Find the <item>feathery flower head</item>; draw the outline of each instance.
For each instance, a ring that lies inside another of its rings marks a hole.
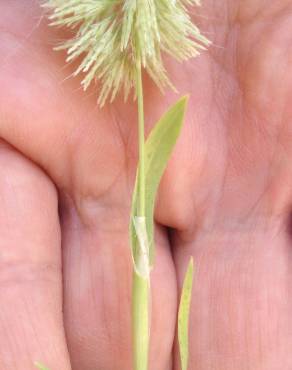
[[[99,97],[99,104],[103,105],[109,96],[112,102],[119,91],[123,87],[126,100],[131,90],[135,85],[137,68],[144,68],[162,91],[167,86],[172,86],[163,63],[161,53],[165,52],[179,61],[183,61],[195,56],[210,43],[200,32],[198,28],[192,23],[187,7],[193,5],[200,5],[200,0],[46,0],[45,7],[51,11],[50,19],[51,25],[60,26],[66,26],[76,31],[76,36],[62,43],[57,49],[66,49],[68,55],[66,61],[70,62],[82,56],[81,63],[73,75],[84,74],[85,76],[82,82],[85,91],[93,81],[100,80],[102,85]]]

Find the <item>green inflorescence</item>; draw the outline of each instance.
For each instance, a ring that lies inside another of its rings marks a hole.
[[[199,5],[199,0],[67,0],[47,0],[44,6],[51,11],[50,19],[51,25],[68,27],[75,31],[74,36],[61,44],[56,48],[67,50],[67,63],[81,57],[81,63],[72,75],[85,74],[82,83],[84,90],[95,80],[100,80],[102,86],[99,97],[99,102],[102,106],[108,97],[113,100],[122,87],[126,99],[132,88],[136,89],[135,77],[137,64],[141,63],[160,89],[172,85],[169,79],[161,55],[162,51],[169,54],[177,60],[182,61],[198,55],[200,50],[205,48],[209,43],[192,21],[187,9],[188,5]]]

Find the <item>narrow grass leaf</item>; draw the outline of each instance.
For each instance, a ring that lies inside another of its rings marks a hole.
[[[188,267],[185,277],[182,291],[179,309],[178,318],[178,337],[180,353],[181,365],[181,370],[187,370],[188,366],[189,348],[189,319],[191,299],[193,279],[193,258],[191,258]]]
[[[146,186],[145,219],[147,235],[142,239],[147,241],[148,257],[149,265],[153,267],[154,259],[154,237],[153,233],[154,227],[154,213],[155,199],[160,181],[172,152],[180,133],[183,123],[184,116],[187,104],[187,97],[183,97],[167,111],[167,112],[158,122],[151,132],[145,144],[145,178]],[[145,261],[145,247],[141,248],[139,241],[143,238],[139,233],[136,226],[137,222],[135,222],[137,216],[139,193],[137,181],[136,182],[132,205],[130,229],[131,246],[135,269],[143,277],[147,266],[141,267],[141,261]]]
[[[49,370],[49,369],[37,362],[36,364],[35,362],[35,366],[40,370]]]

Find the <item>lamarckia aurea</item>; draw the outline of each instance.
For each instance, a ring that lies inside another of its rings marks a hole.
[[[55,49],[67,51],[66,62],[80,61],[72,76],[83,75],[82,84],[85,91],[92,83],[98,82],[99,97],[98,102],[101,107],[108,101],[112,102],[120,91],[124,92],[125,102],[133,89],[133,95],[137,98],[138,118],[138,136],[139,160],[130,218],[130,241],[133,259],[132,320],[134,370],[147,370],[150,332],[150,274],[154,259],[154,212],[155,198],[161,178],[181,130],[186,107],[187,99],[183,98],[170,108],[154,127],[145,143],[143,84],[142,74],[144,70],[162,91],[167,87],[174,88],[163,61],[163,55],[168,54],[179,62],[195,57],[211,43],[203,34],[193,22],[189,11],[191,7],[200,5],[200,0],[46,0],[42,5],[48,12],[49,21],[51,26],[70,28],[72,36],[55,47]],[[188,365],[188,321],[193,273],[193,263],[191,259],[186,275],[179,312],[178,329],[182,368],[186,370]],[[46,369],[39,365],[39,369]]]

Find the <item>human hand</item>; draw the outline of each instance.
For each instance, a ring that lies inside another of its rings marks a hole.
[[[190,369],[249,369],[270,370],[289,369],[292,361],[290,354],[291,342],[289,248],[289,204],[291,197],[291,111],[288,105],[291,94],[290,49],[291,1],[271,2],[211,2],[205,1],[200,20],[215,45],[207,54],[182,66],[169,63],[170,74],[181,93],[190,93],[191,97],[185,127],[160,188],[156,217],[157,262],[152,275],[153,289],[151,369],[171,369],[177,302],[177,276],[180,283],[190,255],[194,255],[196,268],[191,320]],[[94,91],[85,94],[79,90],[79,79],[64,80],[73,70],[72,66],[64,67],[64,57],[52,51],[52,44],[66,35],[48,28],[37,1],[1,3],[0,76],[1,83],[0,116],[0,135],[3,140],[0,158],[2,210],[0,219],[1,237],[1,284],[0,369],[33,369],[33,360],[39,360],[52,369],[129,369],[131,364],[130,319],[131,262],[128,235],[129,210],[137,160],[136,135],[136,114],[134,104],[118,102],[99,110]],[[172,92],[162,97],[152,84],[146,79],[146,114],[148,129],[176,97]],[[174,368],[179,368],[176,350]]]

